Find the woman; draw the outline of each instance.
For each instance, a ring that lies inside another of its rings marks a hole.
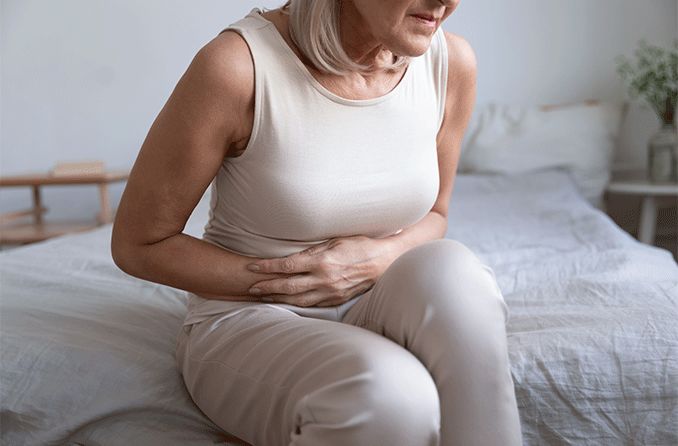
[[[446,238],[447,214],[462,137],[475,102],[475,54],[463,38],[443,31],[440,25],[454,10],[460,0],[294,0],[275,10],[254,9],[200,49],[150,129],[133,168],[113,225],[112,252],[116,265],[133,276],[189,291],[189,310],[177,341],[177,364],[195,404],[221,428],[254,445],[404,445],[521,445],[520,425],[508,358],[505,325],[509,313],[492,271],[462,243]],[[183,226],[211,181],[211,212],[201,240],[182,233]]]

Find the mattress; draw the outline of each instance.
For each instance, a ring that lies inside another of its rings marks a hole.
[[[493,269],[510,310],[507,330],[512,371],[526,445],[677,445],[678,437],[678,266],[668,251],[637,242],[581,197],[567,171],[551,169],[518,175],[458,174],[451,198],[447,237],[462,241]],[[163,445],[229,445],[222,433],[193,403],[174,364],[175,341],[186,311],[187,292],[131,277],[117,268],[110,257],[111,224],[88,232],[68,235],[0,253],[0,346],[2,350],[0,401],[0,421],[3,445]],[[202,200],[183,231],[200,238],[206,220],[208,199]]]

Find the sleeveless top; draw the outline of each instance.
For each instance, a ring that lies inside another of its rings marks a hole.
[[[395,234],[426,216],[435,203],[440,188],[436,139],[444,116],[447,74],[447,47],[442,28],[438,28],[426,53],[412,59],[398,85],[388,93],[376,98],[354,100],[335,95],[317,81],[283,38],[273,23],[264,18],[260,8],[253,8],[249,14],[224,29],[237,31],[248,44],[255,69],[254,121],[250,139],[242,155],[225,157],[211,185],[210,208],[202,239],[230,251],[247,256],[268,258],[286,256],[332,238],[359,234],[377,238]],[[188,312],[183,325],[195,323],[227,310],[238,302],[206,299],[188,292]]]

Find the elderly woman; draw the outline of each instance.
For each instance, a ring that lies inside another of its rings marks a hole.
[[[217,426],[256,446],[434,446],[517,446],[523,442],[507,350],[506,329],[508,310],[492,270],[461,242],[445,238],[448,209],[463,135],[475,101],[476,61],[470,45],[460,36],[442,31],[441,24],[454,10],[460,0],[292,0],[276,10],[255,8],[200,49],[150,129],[133,168],[114,222],[111,251],[116,264],[130,275],[188,291],[189,308],[177,341],[177,364],[193,401]],[[185,223],[211,182],[210,214],[201,240],[182,233]]]

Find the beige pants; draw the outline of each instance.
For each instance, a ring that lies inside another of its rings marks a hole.
[[[189,392],[198,407],[222,429],[256,446],[517,446],[523,443],[508,355],[505,323],[510,315],[491,268],[483,263],[462,243],[446,238],[423,243],[398,257],[369,291],[339,306],[322,308],[238,301],[231,311],[182,328],[177,343],[177,363]]]

